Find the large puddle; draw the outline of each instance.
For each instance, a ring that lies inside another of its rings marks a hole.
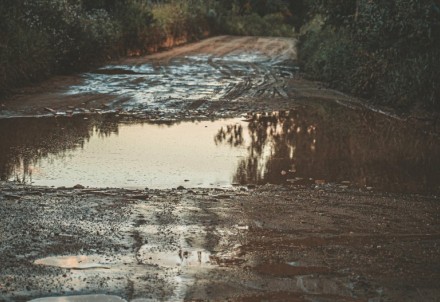
[[[354,110],[331,104],[321,106],[300,107],[287,111],[253,115],[245,118],[210,121],[192,121],[163,123],[124,121],[114,115],[96,115],[84,120],[82,116],[50,118],[0,119],[0,175],[3,180],[17,180],[38,185],[59,186],[72,186],[79,183],[85,186],[138,188],[205,187],[229,186],[233,184],[263,184],[267,183],[305,185],[324,185],[329,182],[338,183],[341,187],[356,186],[399,192],[420,192],[431,193],[440,191],[440,145],[438,136],[413,128],[404,122],[365,110]]]
[[[171,123],[140,123],[120,122],[117,117],[106,116],[86,119],[81,117],[54,119],[29,119],[0,121],[2,130],[7,130],[1,147],[7,149],[1,152],[1,172],[3,179],[14,179],[38,185],[59,186],[71,186],[78,184],[94,187],[159,188],[176,187],[180,185],[194,187],[227,186],[232,183],[233,176],[241,156],[245,156],[246,148],[232,148],[223,144],[216,144],[214,138],[218,130],[230,124],[240,123],[240,119],[214,121]]]

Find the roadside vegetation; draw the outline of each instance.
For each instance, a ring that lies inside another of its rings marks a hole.
[[[393,1],[349,0],[345,1],[299,0],[84,0],[1,0],[0,8],[0,97],[7,95],[15,88],[44,79],[52,75],[82,70],[121,56],[145,54],[211,35],[219,34],[299,37],[300,62],[302,69],[308,77],[328,83],[332,87],[389,106],[404,110],[417,109],[440,110],[440,2],[436,0],[403,0]]]
[[[216,21],[217,27],[220,32],[235,35],[273,36],[277,36],[292,37],[296,35],[305,20],[305,6],[302,0],[292,0],[288,1],[282,0],[236,0],[234,1],[218,1],[216,9]]]
[[[428,0],[368,1],[364,0],[332,1],[309,1],[309,13],[314,19],[315,26],[310,26],[307,32],[301,36],[299,53],[303,69],[308,76],[328,83],[335,88],[399,110],[405,111],[417,109],[440,110],[440,2]]]

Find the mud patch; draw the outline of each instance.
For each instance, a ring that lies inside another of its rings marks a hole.
[[[137,254],[138,263],[143,264],[154,265],[166,267],[203,267],[211,265],[211,253],[205,250],[197,249],[187,249],[175,251],[162,251],[163,248],[159,246],[147,245],[143,245],[140,249]]]
[[[184,108],[193,101],[200,100],[218,101],[224,99],[231,100],[245,97],[264,96],[262,95],[287,97],[284,87],[283,78],[292,78],[296,70],[292,64],[282,64],[279,59],[274,59],[259,52],[239,52],[220,57],[208,54],[189,55],[174,58],[165,64],[157,65],[154,61],[133,65],[109,65],[83,75],[84,80],[83,84],[72,86],[65,95],[78,95],[94,93],[113,95],[117,98],[123,97],[126,101],[120,104],[126,110],[159,108],[163,111],[173,110],[173,108]]]

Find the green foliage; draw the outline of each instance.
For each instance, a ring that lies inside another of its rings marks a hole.
[[[123,5],[119,5],[117,10],[113,13],[119,22],[123,33],[121,42],[123,46],[121,47],[128,49],[142,49],[146,43],[151,25],[153,22],[153,17],[148,2],[131,0],[133,1],[123,1],[128,3]]]
[[[223,19],[222,23],[222,27],[223,31],[229,34],[236,35],[266,36],[284,36],[286,37],[294,35],[293,27],[289,25],[284,22],[284,17],[280,14],[273,14],[267,15],[263,17],[255,13],[243,16],[230,16]]]
[[[210,25],[208,19],[209,19],[208,15],[210,7],[213,7],[214,3],[210,1],[197,0],[187,1],[176,1],[176,0],[169,3],[160,4],[153,6],[153,13],[155,21],[155,25],[166,35],[176,38],[180,36],[185,36],[190,40],[201,37],[205,31],[209,30]]]
[[[0,95],[5,94],[8,89],[21,85],[27,82],[42,79],[54,73],[67,72],[85,67],[108,58],[112,51],[112,46],[119,37],[120,33],[118,23],[113,21],[108,12],[102,9],[91,10],[87,11],[82,8],[80,2],[63,0],[36,0],[32,1],[5,2],[0,4],[0,17],[4,31],[2,32],[3,44],[0,50],[0,59],[2,63],[0,70]]]
[[[308,16],[307,12],[308,4],[307,0],[236,0],[231,1],[219,1],[217,7],[219,14],[217,21],[217,26],[220,32],[237,35],[274,36],[294,36],[294,31],[298,32],[302,25],[308,20]]]
[[[48,73],[47,66],[50,66],[52,62],[51,58],[50,43],[47,35],[37,29],[28,27],[24,22],[21,12],[23,8],[22,4],[17,4],[12,1],[5,1],[0,7],[0,25],[2,29],[0,34],[1,38],[0,47],[0,96],[5,93],[9,85],[18,81],[31,81],[39,78],[40,74]]]
[[[351,74],[357,69],[355,57],[356,52],[355,47],[351,42],[344,30],[336,30],[331,27],[327,27],[321,31],[311,32],[306,35],[301,37],[301,60],[306,63],[305,70],[308,74],[330,83],[335,86],[342,87],[350,91],[352,87],[352,82],[346,82],[346,76],[339,71],[343,68]]]
[[[440,89],[438,84],[440,80],[440,7],[433,1],[428,0],[410,1],[371,1],[351,0],[343,3],[328,1],[316,5],[325,19],[325,26],[302,37],[300,45],[300,57],[305,70],[314,78],[326,81],[334,87],[372,99],[380,103],[407,110],[415,106],[420,106],[430,109],[440,109]]]

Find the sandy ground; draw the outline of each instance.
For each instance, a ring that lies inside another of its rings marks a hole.
[[[349,184],[340,185],[286,186],[237,187],[231,190],[207,189],[137,190],[110,189],[29,187],[1,181],[0,186],[0,301],[27,301],[34,298],[71,295],[107,294],[133,301],[439,301],[440,297],[440,205],[438,196],[389,194],[351,188]],[[234,116],[251,111],[290,109],[292,104],[333,101],[348,106],[362,106],[355,99],[294,75],[286,77],[257,66],[253,70],[260,70],[262,81],[232,86],[230,91],[217,100],[195,100],[189,103],[177,103],[177,118],[182,118],[189,109],[193,115],[215,116],[220,113]],[[64,95],[68,87],[83,82],[82,75],[55,77],[39,86],[26,88],[3,103],[0,115],[5,117],[56,113],[80,109],[83,114],[105,109],[125,111],[123,98],[110,94],[90,94]],[[271,65],[296,59],[295,41],[281,38],[216,37],[147,57],[126,59],[116,64],[135,65],[150,62],[159,65],[193,54],[208,54],[220,58],[249,48],[272,57]],[[149,108],[142,108],[142,114],[149,118]],[[231,65],[219,65],[219,70],[227,69]]]

